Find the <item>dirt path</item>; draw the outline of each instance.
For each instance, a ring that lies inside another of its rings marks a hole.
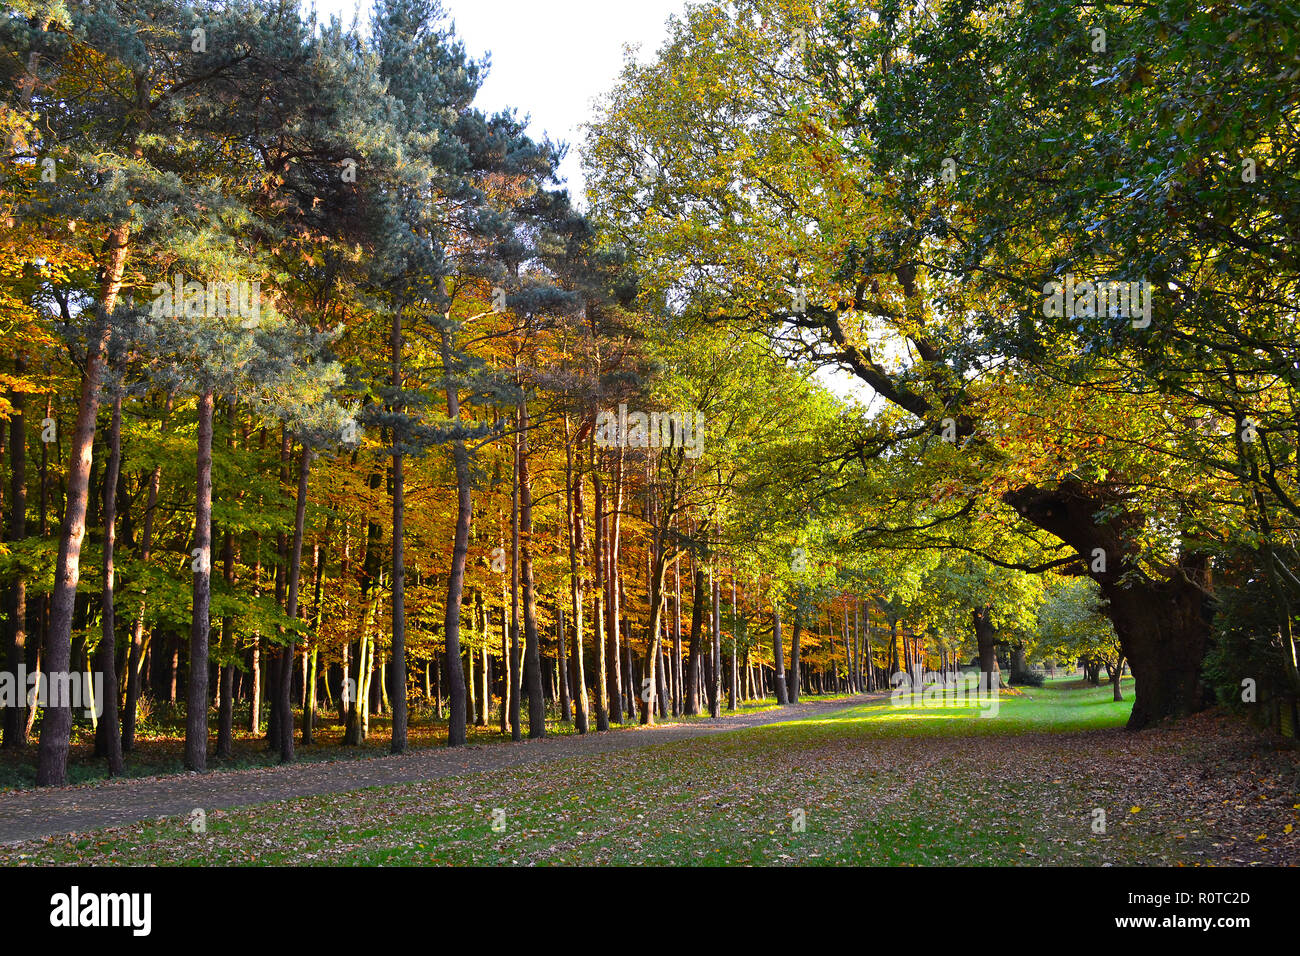
[[[0,844],[36,839],[58,834],[77,833],[169,816],[188,815],[195,807],[210,811],[312,795],[344,792],[363,788],[437,779],[592,754],[603,754],[840,711],[874,698],[870,695],[786,706],[753,714],[727,717],[715,722],[690,722],[578,735],[555,736],[539,740],[458,748],[432,748],[397,756],[318,762],[205,775],[191,774],[130,778],[56,789],[0,794]]]

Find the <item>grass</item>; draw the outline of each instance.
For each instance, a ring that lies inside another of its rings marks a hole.
[[[192,834],[180,818],[0,848],[0,863],[441,865],[445,864],[759,864],[1194,864],[1214,862],[1296,862],[1300,803],[1287,788],[1295,757],[1254,752],[1243,728],[1223,717],[1199,718],[1179,729],[1129,734],[1121,730],[1132,702],[1112,703],[1111,688],[1059,681],[1003,699],[996,717],[980,718],[976,708],[895,707],[883,700],[835,714],[603,755],[591,755],[423,783],[399,785],[207,813],[207,833]],[[1097,810],[1106,813],[1106,832],[1096,832]]]
[[[1019,688],[1001,692],[994,707],[993,702],[938,707],[871,704],[836,713],[817,722],[848,722],[875,724],[883,735],[906,734],[912,736],[939,735],[1005,735],[1038,731],[1073,732],[1122,726],[1127,720],[1132,708],[1132,677],[1123,681],[1124,701],[1115,702],[1110,684],[1095,687],[1075,678],[1048,679],[1043,688]]]

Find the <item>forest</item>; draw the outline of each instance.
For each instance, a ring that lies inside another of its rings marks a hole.
[[[971,681],[1011,702],[1069,675],[1135,735],[1215,716],[1271,740],[1296,738],[1300,585],[1300,176],[1300,11],[1294,3],[746,0],[689,4],[652,57],[633,59],[595,105],[579,145],[530,134],[525,116],[475,105],[490,64],[469,54],[438,0],[379,0],[354,23],[276,0],[7,0],[0,23],[0,329],[1,787],[60,787],[98,777],[299,762],[320,751],[413,750],[688,722]],[[569,150],[580,149],[586,195],[573,195],[557,169]]]

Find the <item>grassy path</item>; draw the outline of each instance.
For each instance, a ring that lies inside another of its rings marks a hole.
[[[1091,864],[1300,864],[1300,803],[1296,754],[1269,747],[1235,720],[1206,714],[1172,727],[1132,734],[1121,729],[1130,704],[1109,702],[1109,689],[1056,686],[1003,700],[996,718],[979,718],[977,710],[893,706],[886,700],[812,705],[793,721],[789,712],[753,715],[754,725],[728,734],[684,728],[676,738],[641,746],[674,729],[604,735],[612,749],[538,760],[523,759],[551,743],[484,749],[515,755],[491,768],[464,767],[459,776],[418,780],[208,813],[206,833],[192,833],[179,818],[0,847],[0,863],[441,865],[446,864]]]

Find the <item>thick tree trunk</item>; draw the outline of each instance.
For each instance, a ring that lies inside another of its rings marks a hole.
[[[791,665],[787,677],[787,699],[789,703],[798,703],[801,687],[801,650],[800,639],[803,625],[804,603],[804,595],[802,586],[798,586],[795,591],[795,606],[791,644]]]
[[[99,395],[111,330],[110,321],[121,285],[130,241],[130,223],[123,223],[110,229],[105,244],[103,277],[99,296],[102,312],[89,335],[79,401],[68,458],[63,515],[53,591],[50,601],[48,633],[44,643],[47,674],[62,680],[70,665],[73,615],[79,578],[81,549],[84,540],[90,476]],[[64,786],[67,782],[67,763],[72,725],[71,708],[65,705],[46,708],[40,736],[37,777],[37,786]]]
[[[1103,583],[1102,590],[1110,602],[1110,614],[1134,678],[1134,707],[1127,725],[1130,730],[1142,729],[1169,717],[1181,718],[1204,708],[1210,700],[1201,679],[1201,667],[1209,637],[1209,614],[1205,592],[1188,578],[1176,578],[1167,581],[1122,586],[1117,582]],[[1186,568],[1189,578],[1203,574],[1204,568]]]
[[[1127,727],[1132,730],[1142,729],[1170,717],[1183,717],[1206,707],[1211,700],[1201,679],[1201,666],[1208,643],[1212,617],[1207,562],[1203,556],[1185,556],[1160,579],[1153,579],[1132,564],[1130,537],[1146,523],[1142,514],[1127,510],[1115,512],[1115,506],[1124,504],[1120,494],[1108,488],[1063,481],[1055,490],[1024,488],[1007,495],[1006,499],[1023,517],[1072,546],[1108,601],[1107,610],[1133,674],[1135,701]],[[1094,516],[1100,512],[1112,515],[1100,524]]]
[[[973,608],[972,614],[973,624],[979,656],[982,685],[991,691],[1000,686],[1000,674],[996,651],[996,634],[990,618],[991,609],[987,606]]]
[[[773,682],[778,705],[784,705],[789,702],[784,663],[784,651],[781,630],[782,625],[781,616],[780,599],[779,594],[773,601],[774,620],[773,641],[774,664],[775,670]]]
[[[859,603],[854,599],[854,612],[853,629],[849,644],[849,672],[848,689],[852,694],[860,691],[860,638],[861,628]],[[847,607],[845,613],[847,619]]]
[[[1026,652],[1024,643],[1018,643],[1011,646],[1010,677],[1008,684],[1014,684],[1016,681],[1026,670],[1025,656]]]

